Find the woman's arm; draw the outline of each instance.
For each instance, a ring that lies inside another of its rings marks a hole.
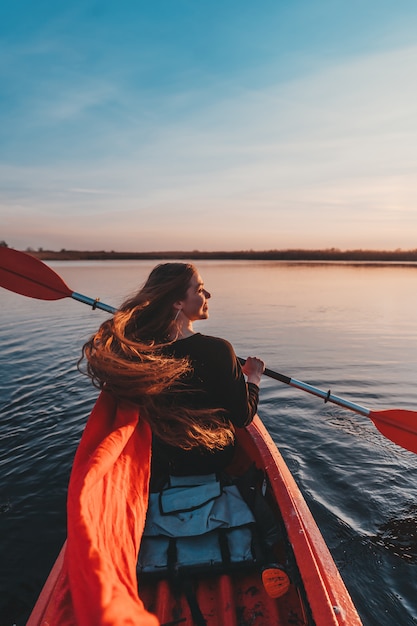
[[[229,418],[235,426],[240,427],[248,425],[252,420],[257,411],[259,396],[259,385],[265,366],[262,360],[256,357],[252,357],[248,358],[243,368],[241,366],[230,343],[222,340],[222,344],[216,346],[217,370],[217,378],[223,406],[229,412]],[[245,380],[244,373],[247,377],[247,384]]]

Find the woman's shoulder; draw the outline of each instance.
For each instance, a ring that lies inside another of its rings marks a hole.
[[[193,336],[193,342],[195,347],[199,350],[207,352],[211,352],[219,356],[223,356],[229,355],[233,357],[235,356],[234,348],[231,343],[227,340],[219,337],[201,334],[202,333],[195,333]]]
[[[232,344],[226,339],[214,336],[202,334],[203,333],[194,333],[193,337],[196,343],[199,343],[208,345],[219,346],[223,346],[233,350]]]

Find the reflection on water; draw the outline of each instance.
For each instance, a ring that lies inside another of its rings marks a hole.
[[[412,503],[405,511],[396,513],[396,516],[388,520],[379,526],[378,531],[374,539],[375,543],[382,546],[394,555],[412,563],[417,563],[417,505]]]
[[[400,408],[417,409],[417,267],[292,264],[276,262],[227,262],[205,261],[197,265],[212,296],[210,303],[210,319],[195,326],[198,331],[228,338],[242,358],[257,353],[273,369],[373,409]],[[0,397],[1,401],[0,472],[0,626],[23,625],[65,536],[65,509],[66,489],[73,455],[97,393],[75,368],[82,345],[106,315],[70,299],[44,303],[1,291]],[[416,578],[417,456],[393,444],[378,432],[370,420],[267,378],[262,383],[260,413],[301,488],[349,588],[365,626],[404,626],[417,623]],[[52,263],[71,289],[115,306],[142,284],[155,263],[141,262]]]

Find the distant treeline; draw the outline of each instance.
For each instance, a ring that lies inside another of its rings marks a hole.
[[[61,249],[60,251],[55,251],[39,249],[35,251],[30,248],[25,251],[42,260],[171,260],[176,259],[183,260],[187,259],[194,260],[272,260],[291,261],[329,261],[394,262],[417,262],[417,249],[411,250],[378,251],[374,250],[342,250],[335,248],[320,250],[296,249],[256,251],[252,250],[232,251],[170,251],[136,252],[98,251],[81,251]]]

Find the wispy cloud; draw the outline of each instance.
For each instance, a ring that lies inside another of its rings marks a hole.
[[[352,59],[329,60],[304,76],[249,89],[232,82],[227,90],[198,87],[164,94],[163,102],[151,107],[156,95],[134,90],[123,78],[106,75],[92,80],[77,74],[71,80],[53,81],[26,103],[34,111],[25,128],[48,125],[48,132],[37,164],[4,165],[1,176],[8,181],[0,210],[9,223],[9,237],[21,241],[31,238],[34,231],[28,216],[48,217],[49,222],[39,246],[58,239],[67,247],[92,226],[101,246],[121,249],[158,248],[181,247],[215,248],[228,243],[238,247],[338,246],[343,247],[415,247],[412,232],[416,227],[417,192],[414,180],[417,163],[417,119],[414,112],[417,99],[417,46],[358,56]],[[75,214],[80,230],[73,224]],[[136,233],[143,234],[139,243]]]

